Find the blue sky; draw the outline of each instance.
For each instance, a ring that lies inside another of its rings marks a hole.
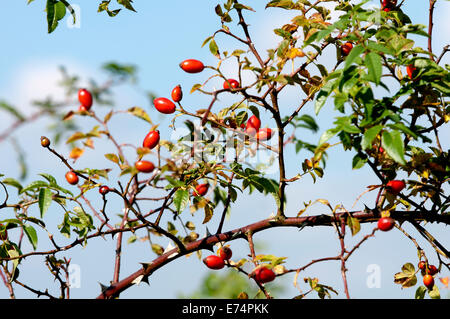
[[[70,73],[77,73],[85,82],[90,78],[103,79],[100,67],[104,62],[113,61],[138,65],[139,89],[121,86],[114,93],[119,109],[137,105],[147,109],[152,119],[167,128],[168,119],[151,110],[142,90],[151,90],[158,95],[167,96],[175,85],[181,84],[185,92],[184,102],[194,109],[207,107],[208,100],[198,94],[188,94],[189,88],[202,78],[181,72],[177,64],[187,58],[197,58],[214,65],[216,61],[206,48],[201,48],[202,41],[220,27],[218,18],[213,14],[216,1],[196,1],[196,6],[187,1],[135,1],[136,13],[124,11],[114,18],[96,12],[99,1],[85,0],[74,1],[80,8],[80,28],[69,28],[65,18],[53,34],[47,35],[43,0],[36,0],[29,6],[23,0],[8,2],[0,12],[0,20],[4,26],[2,35],[3,47],[0,63],[0,99],[6,99],[25,113],[33,112],[30,100],[61,94],[55,83],[59,78],[57,67],[64,64]],[[414,290],[402,290],[392,282],[393,275],[405,261],[417,262],[415,247],[397,231],[380,234],[365,244],[348,263],[348,274],[351,296],[359,298],[412,298]],[[341,204],[351,208],[355,199],[369,185],[378,183],[377,178],[367,169],[352,172],[350,163],[353,154],[332,150],[326,177],[315,184],[307,179],[288,188],[288,210],[294,215],[308,199],[326,198],[334,205]],[[334,230],[330,228],[272,231],[254,236],[255,240],[265,245],[264,253],[289,257],[287,267],[301,266],[313,259],[338,254],[339,249]],[[149,287],[145,285],[131,288],[123,294],[123,298],[174,298],[180,292],[187,293],[196,287],[206,272],[205,266],[195,257],[179,259],[152,275]],[[99,292],[98,282],[108,283],[113,273],[114,244],[100,239],[93,242],[85,249],[75,249],[72,262],[81,266],[81,288],[71,290],[74,298],[94,298]],[[43,153],[37,138],[45,133],[47,121],[41,120],[17,131],[16,136],[30,154],[28,160],[31,167],[29,180],[36,179],[39,172],[51,172],[63,182],[64,167],[48,154]],[[278,40],[271,30],[284,24],[294,14],[281,10],[264,10],[264,1],[247,1],[258,12],[246,14],[256,47],[262,52],[276,45]],[[273,198],[255,194],[237,202],[225,227],[230,229],[268,217],[267,207],[274,207]],[[125,244],[122,278],[138,269],[138,262],[149,261],[155,256],[149,251],[148,243]],[[333,286],[340,291],[339,298],[344,297],[339,265],[336,261],[317,265],[300,276],[318,276],[322,283]],[[434,46],[437,53],[448,38],[450,27],[446,19],[450,13],[450,2],[437,1]],[[112,122],[112,129],[124,141],[136,141],[149,129],[143,122],[125,122],[123,120]],[[39,257],[24,261],[23,279],[40,288],[51,278],[36,270],[43,259]],[[0,168],[10,176],[17,177],[16,153],[10,151],[10,143],[0,143]],[[404,9],[416,23],[427,24],[427,6],[422,1],[406,1]],[[372,264],[379,265],[381,272],[381,288],[367,288],[367,267]],[[60,223],[62,214],[56,206],[52,206],[46,218],[50,228]],[[334,119],[329,105],[318,118],[322,130]],[[98,165],[98,156],[91,152],[77,163],[78,167]],[[295,175],[299,166],[292,151],[288,151],[288,175]],[[449,238],[443,234],[447,228],[430,225],[430,229],[448,248]],[[233,242],[232,247],[236,256],[245,257],[247,249],[244,242]],[[291,91],[281,100],[287,105],[296,105],[300,95]],[[292,284],[292,277],[282,278],[287,288],[285,297],[295,296],[296,290]],[[219,46],[236,46],[235,42],[219,36]],[[370,194],[363,197],[360,205],[373,202],[375,196]],[[227,76],[236,77],[232,65],[226,65],[225,70]],[[34,297],[18,287],[17,297]],[[369,233],[375,225],[363,225],[361,234]],[[327,52],[325,63],[333,64],[333,52]],[[7,289],[0,285],[0,297],[8,298]],[[315,206],[310,213],[324,213],[323,207]],[[348,247],[360,240],[361,236],[348,239]],[[448,138],[442,138],[443,147],[448,149],[450,145]],[[168,128],[161,133],[166,140],[171,136]],[[320,136],[307,136],[313,144]],[[93,124],[87,120],[82,124],[86,129]],[[0,113],[2,123],[10,119]],[[232,101],[232,97],[225,97],[221,103]],[[266,123],[270,123],[269,115],[263,114]],[[198,225],[202,216],[194,216]],[[436,257],[430,253],[432,262],[437,262]],[[41,244],[45,247],[45,233]],[[108,150],[106,146],[96,151]],[[421,243],[427,249],[431,248],[425,243]],[[448,125],[443,132],[449,132]],[[67,151],[61,146],[61,152]]]

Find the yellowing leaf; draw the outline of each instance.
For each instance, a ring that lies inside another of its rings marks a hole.
[[[151,124],[153,124],[150,118],[146,112],[141,108],[136,106],[129,109],[128,108],[128,113],[129,113]]]
[[[288,53],[288,55],[287,55],[289,59],[295,59],[297,57],[304,57],[305,55],[303,51],[301,49],[297,48],[291,48]]]
[[[69,111],[63,118],[63,121],[71,119],[75,113],[73,111]]]
[[[94,143],[92,139],[91,138],[87,138],[89,139],[86,139],[83,143],[84,146],[94,149]]]
[[[69,158],[76,160],[77,159],[83,155],[84,151],[85,150],[77,147],[76,147],[72,149],[69,155]]]
[[[439,279],[444,286],[448,289],[449,285],[449,277],[445,277],[443,278],[439,278]]]
[[[80,132],[77,132],[72,135],[72,136],[67,139],[66,144],[68,144],[74,142],[74,141],[86,138],[86,135],[84,133]]]
[[[202,223],[204,224],[211,220],[211,219],[213,215],[213,209],[209,206],[211,205],[205,205],[204,212],[205,210],[205,217]]]

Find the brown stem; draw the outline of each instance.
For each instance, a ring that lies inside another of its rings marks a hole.
[[[239,228],[224,233],[212,235],[193,242],[186,245],[183,253],[179,252],[178,248],[169,251],[155,259],[151,263],[115,284],[110,286],[101,294],[97,298],[101,299],[113,297],[132,286],[135,279],[141,276],[148,276],[166,264],[180,257],[190,253],[204,249],[211,249],[212,246],[220,242],[226,242],[238,239],[245,239],[249,231],[253,234],[270,228],[279,227],[285,227],[326,226],[334,225],[334,223],[339,222],[341,218],[347,216],[348,212],[336,213],[335,216],[325,215],[321,215],[301,217],[289,217],[282,220],[267,219]],[[434,221],[450,224],[450,216],[446,215],[441,215],[431,216],[425,212],[421,211],[408,211],[404,212],[398,211],[391,211],[391,217],[400,220],[418,220],[430,218]],[[378,212],[372,211],[359,211],[351,213],[352,217],[358,219],[360,223],[374,222],[378,220],[379,216]]]
[[[253,239],[253,233],[250,231],[249,230],[246,234],[246,238],[248,242],[250,251],[250,255],[255,266],[258,266],[258,264],[256,261],[256,257],[254,244]]]
[[[428,41],[428,50],[430,54],[430,58],[434,61],[435,60],[434,57],[432,50],[432,41],[433,23],[433,16],[436,0],[430,0],[429,17],[429,21],[428,32],[429,36]]]
[[[21,282],[16,279],[15,278],[14,282],[26,289],[37,295],[38,299],[41,296],[45,296],[49,298],[50,299],[57,299],[59,298],[55,297],[48,293],[48,291],[42,292],[38,290],[32,288]]]
[[[106,202],[106,200],[103,195],[104,204],[103,207],[102,212],[105,218],[102,218],[98,212],[96,210],[88,199],[83,195],[81,197],[86,203],[93,213],[99,220],[102,224],[102,226],[106,225],[109,229],[113,229],[113,227],[109,224],[108,223],[108,219],[104,211]]]
[[[10,299],[15,299],[15,296],[14,291],[11,284],[7,278],[6,279],[5,275],[1,269],[0,270],[0,276],[2,279],[9,292],[10,296]]]
[[[346,270],[347,272],[346,265],[346,260],[344,256],[346,251],[344,237],[345,239],[345,222],[343,216],[340,220],[340,224],[341,228],[339,234],[339,238],[341,249],[341,251],[339,257],[341,261],[341,274],[343,281],[344,285],[344,289],[346,296],[347,299],[350,299],[349,291],[348,287],[348,283],[346,275]]]

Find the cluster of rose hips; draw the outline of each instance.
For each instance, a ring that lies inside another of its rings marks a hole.
[[[386,190],[390,193],[394,195],[398,195],[406,186],[405,182],[401,180],[390,180],[386,185]],[[395,225],[395,221],[393,218],[389,217],[383,217],[378,220],[378,224],[377,225],[380,230],[384,231],[388,231],[392,229]]]
[[[260,120],[257,116],[253,115],[248,119],[248,120],[246,124],[243,123],[241,126],[242,129],[245,129],[245,133],[251,136],[256,138],[259,141],[264,141],[269,140],[272,136],[272,130],[269,128],[260,128],[261,124]]]
[[[209,268],[214,270],[218,270],[224,268],[225,262],[232,258],[232,250],[228,246],[224,246],[219,248],[216,255],[210,255],[203,259],[204,264]],[[260,284],[262,284],[273,281],[275,279],[276,275],[273,270],[264,265],[262,265],[257,267],[251,272],[249,276],[251,277]]]
[[[165,97],[159,97],[154,99],[153,102],[155,109],[161,113],[166,114],[171,114],[175,112],[176,108],[175,103],[181,102],[183,95],[182,90],[180,85],[178,85],[171,91],[171,97],[173,101]],[[198,73],[204,70],[204,64],[200,61],[193,59],[189,59],[180,63],[180,67],[186,72],[191,73]]]
[[[427,265],[427,263],[423,261],[420,261],[418,265],[419,270],[420,269],[423,276],[423,282],[425,286],[429,289],[432,289],[434,285],[434,278],[433,276],[437,274],[438,270],[436,266],[432,265]]]
[[[218,248],[217,255],[210,255],[203,259],[204,264],[209,268],[214,270],[218,270],[223,268],[225,265],[225,261],[228,261],[232,256],[232,250],[227,246],[223,246],[223,247]]]
[[[175,102],[177,103],[181,101],[183,95],[180,84],[178,85],[171,91],[171,97],[174,102],[165,97],[157,97],[153,102],[155,109],[164,114],[170,114],[174,113],[176,109]],[[254,115],[248,119],[247,125],[243,124],[241,126],[249,136],[254,136],[258,140],[262,141],[269,140],[272,135],[272,130],[269,128],[260,129],[261,121]],[[188,73],[198,73],[203,71],[205,67],[201,61],[194,59],[188,59],[180,63],[181,69]],[[225,80],[222,87],[227,90],[239,89],[240,85],[238,81],[230,78]]]

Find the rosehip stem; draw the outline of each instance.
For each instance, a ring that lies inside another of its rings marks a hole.
[[[59,158],[66,166],[78,176],[88,181],[90,181],[90,178],[83,175],[83,174],[76,171],[73,168],[63,156],[62,156],[53,149],[51,147],[47,147],[47,149]]]

